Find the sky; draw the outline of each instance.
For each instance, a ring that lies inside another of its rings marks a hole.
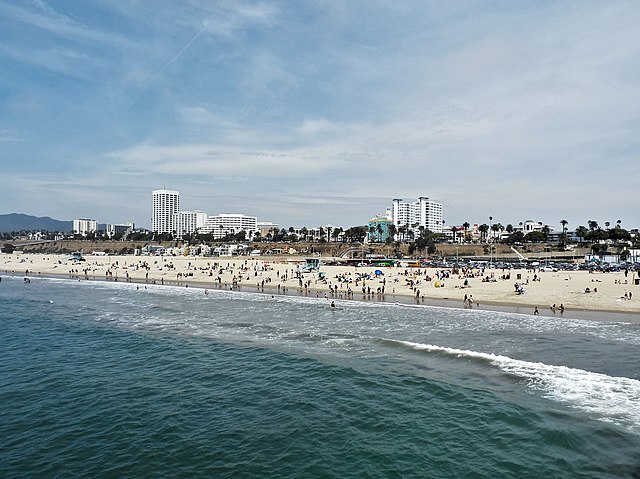
[[[560,229],[560,219],[568,220],[570,230],[590,220],[631,228],[640,227],[640,6],[637,1],[576,1],[306,0],[260,1],[228,0],[28,1],[0,0],[0,214],[16,212],[62,219],[91,218],[103,223],[135,222],[137,226],[150,227],[152,190],[164,187],[180,191],[182,210],[202,210],[210,214],[241,213],[285,226],[358,226],[390,207],[393,197],[412,201],[423,195],[442,203],[446,224],[500,222],[504,225],[532,219]]]

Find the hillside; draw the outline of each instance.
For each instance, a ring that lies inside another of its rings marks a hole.
[[[18,231],[53,231],[70,232],[73,227],[72,221],[61,221],[53,219],[49,217],[38,217],[24,214],[14,213],[0,215],[0,233]]]

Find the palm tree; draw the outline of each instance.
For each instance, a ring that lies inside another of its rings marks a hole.
[[[495,223],[491,226],[492,236],[494,239],[495,241],[496,236],[497,235],[495,234],[505,228],[499,223]]]
[[[598,222],[593,220],[589,220],[588,222],[588,226],[591,231],[598,229]]]
[[[586,236],[589,230],[584,226],[582,225],[580,225],[575,231],[576,236],[580,238],[585,239]]]
[[[621,225],[620,227],[622,220],[618,219],[616,222],[616,228],[621,228]]]
[[[408,229],[408,227],[405,223],[405,225],[401,225],[398,230],[401,236],[401,240],[403,243],[406,238],[406,233]]]
[[[484,238],[486,241],[487,235],[488,230],[489,232],[489,227],[487,224],[483,224],[479,226],[478,229],[481,233],[481,238]]]
[[[569,223],[566,219],[562,219],[561,221],[560,219],[560,224],[561,224],[563,229],[562,230],[563,234],[566,234],[567,228],[568,223]]]
[[[464,229],[464,236],[465,242],[468,241],[470,223],[468,222],[464,222],[462,225]]]
[[[605,224],[606,229],[609,229],[610,223],[609,221],[606,221]]]
[[[390,238],[394,240],[395,240],[395,238],[398,233],[398,229],[395,224],[390,224],[388,228]]]
[[[564,246],[565,245],[567,238],[567,226],[569,222],[565,219],[560,220],[560,222],[562,226],[562,228],[561,245]]]

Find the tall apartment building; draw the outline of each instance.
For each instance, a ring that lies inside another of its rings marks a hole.
[[[175,215],[179,210],[179,191],[162,189],[152,191],[153,202],[152,213],[152,231],[160,234],[165,233],[172,233],[176,230],[175,219]]]
[[[257,223],[257,217],[252,217],[239,214],[220,214],[215,216],[209,216],[201,232],[206,234],[211,233],[215,239],[219,239],[229,234],[235,234],[245,230],[248,238],[252,237],[258,230]]]
[[[414,224],[416,231],[421,226],[434,233],[443,233],[443,211],[442,204],[432,201],[427,197],[419,197],[417,202],[405,202],[401,199],[393,199],[391,211],[391,219],[394,225],[398,228],[405,225],[413,228]]]
[[[177,238],[182,239],[185,234],[193,234],[202,230],[206,223],[208,216],[205,212],[198,210],[193,211],[180,211],[174,215],[174,224]]]
[[[85,237],[89,233],[97,231],[98,225],[96,220],[88,219],[77,219],[73,221],[73,234],[79,234]]]

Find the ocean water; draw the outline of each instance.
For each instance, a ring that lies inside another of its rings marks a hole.
[[[640,478],[640,324],[537,317],[512,313],[339,301],[333,310],[324,299],[188,288],[36,278],[29,283],[5,275],[0,283],[0,478],[234,477],[313,478]]]

